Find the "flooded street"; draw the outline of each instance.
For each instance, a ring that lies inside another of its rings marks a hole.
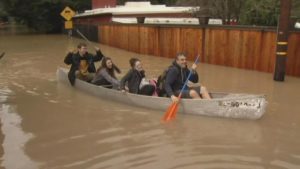
[[[56,80],[56,71],[59,66],[68,68],[63,62],[66,53],[83,40],[62,35],[37,35],[20,31],[16,32],[10,29],[0,29],[0,53],[6,52],[5,56],[0,60],[0,118],[1,122],[0,139],[0,159],[1,167],[9,169],[26,169],[45,168],[61,169],[66,168],[85,169],[198,169],[300,169],[300,148],[299,144],[300,136],[300,78],[287,77],[285,82],[274,82],[272,74],[204,64],[200,64],[197,69],[200,76],[200,80],[210,91],[223,92],[265,94],[269,103],[265,115],[257,121],[205,117],[207,116],[178,115],[177,119],[167,124],[162,124],[160,120],[164,112],[160,112],[136,107],[102,99],[79,91],[69,86],[59,84]],[[148,77],[157,77],[173,60],[158,57],[141,55],[94,43],[121,68],[123,76],[130,67],[128,61],[130,57],[139,57],[142,61]],[[89,45],[89,51],[95,53],[93,47]]]

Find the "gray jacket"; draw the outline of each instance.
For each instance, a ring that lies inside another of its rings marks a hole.
[[[119,88],[120,84],[120,82],[109,74],[105,68],[103,69],[102,69],[97,73],[96,74],[93,80],[92,79],[92,83],[98,85],[106,87],[112,86],[115,89]]]

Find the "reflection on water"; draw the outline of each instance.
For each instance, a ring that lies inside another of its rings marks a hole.
[[[24,144],[28,142],[33,136],[31,133],[24,133],[20,125],[22,121],[21,117],[17,114],[12,106],[5,104],[1,104],[6,101],[7,96],[5,95],[10,93],[9,89],[0,90],[1,95],[0,108],[1,130],[1,136],[3,137],[2,142],[2,147],[3,153],[1,166],[7,168],[16,168],[14,169],[23,168],[29,168],[33,169],[37,167],[36,163],[31,160],[24,152]]]
[[[201,80],[211,91],[224,92],[261,93],[266,94],[269,104],[267,112],[263,118],[257,121],[226,119],[187,115],[178,115],[177,119],[171,123],[161,125],[160,120],[163,113],[113,102],[83,93],[71,87],[57,83],[55,75],[58,66],[67,67],[62,63],[66,52],[75,47],[80,40],[75,38],[71,39],[62,35],[40,35],[7,33],[0,29],[0,52],[5,50],[6,54],[0,61],[0,99],[2,155],[1,161],[4,168],[54,168],[121,169],[125,168],[136,169],[151,169],[155,168],[174,169],[214,168],[243,169],[269,168],[276,169],[289,168],[296,169],[300,168],[300,148],[298,147],[300,110],[300,78],[287,77],[284,83],[273,82],[271,74],[203,64],[199,65],[198,70]],[[156,77],[171,63],[170,59],[141,55],[101,45],[101,49],[105,55],[110,56],[122,70],[122,75],[126,73],[129,67],[128,61],[130,57],[138,57],[142,60],[148,77]],[[90,52],[94,52],[90,46]]]

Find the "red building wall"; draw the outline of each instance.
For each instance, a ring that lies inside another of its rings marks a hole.
[[[92,0],[92,9],[100,8],[104,8],[109,6],[112,7],[116,7],[117,1],[115,0]]]

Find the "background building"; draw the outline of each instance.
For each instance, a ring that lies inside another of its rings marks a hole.
[[[92,10],[87,10],[83,13],[77,14],[74,18],[75,24],[89,24],[96,25],[100,23],[118,22],[123,23],[139,23],[162,24],[160,23],[167,24],[199,24],[198,18],[193,18],[192,14],[195,7],[169,7],[165,5],[153,5],[149,2],[126,2],[125,5],[119,6],[116,5],[116,0],[92,0]]]

